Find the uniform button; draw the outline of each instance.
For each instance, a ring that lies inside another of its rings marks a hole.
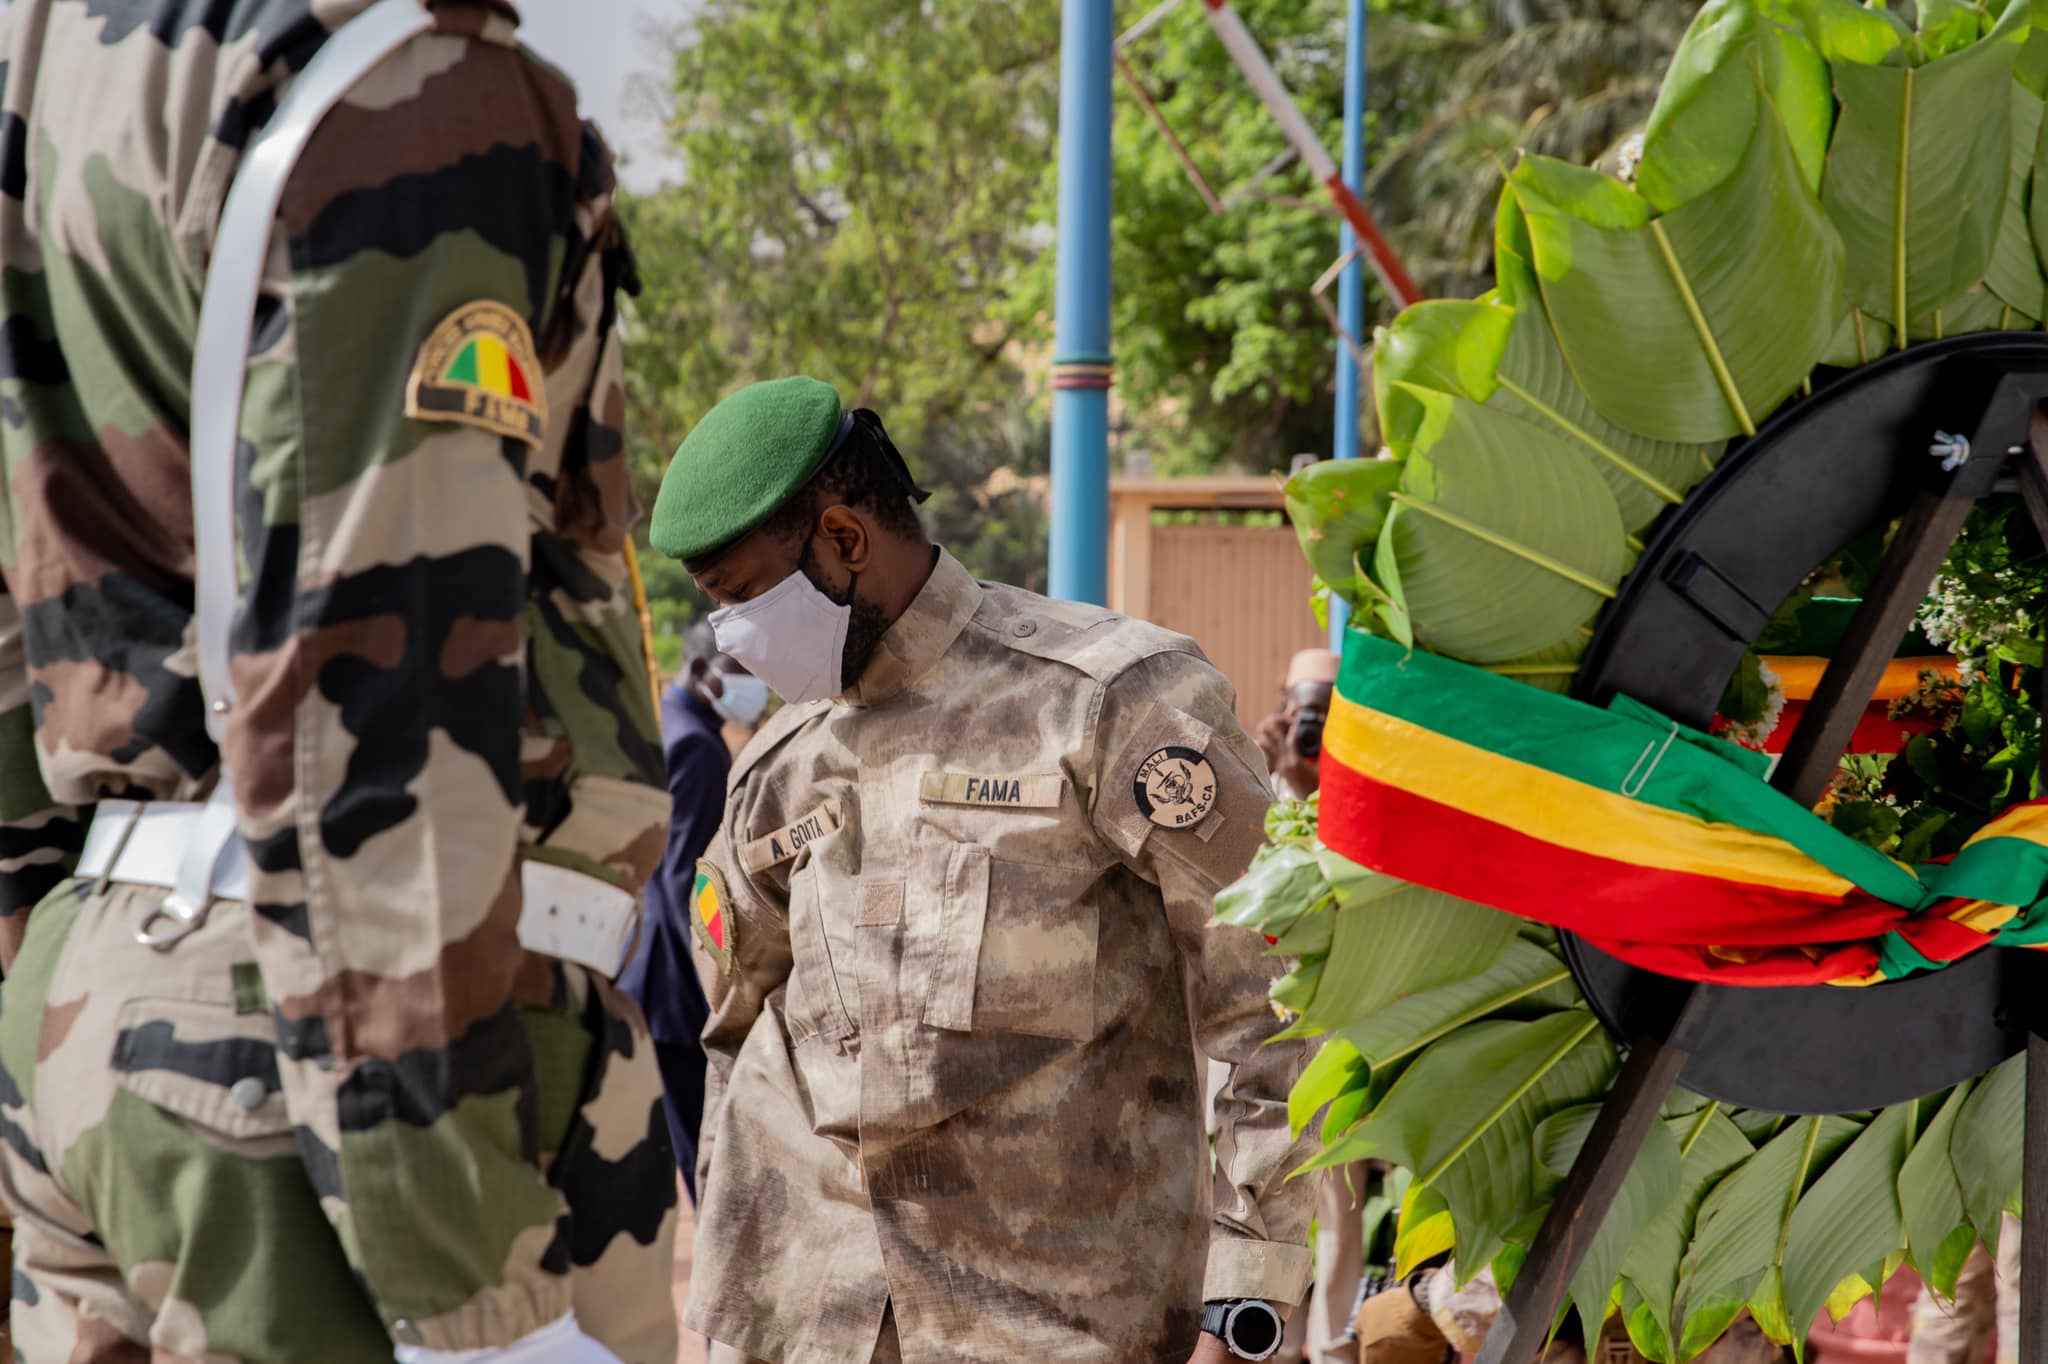
[[[261,1080],[255,1077],[244,1077],[239,1079],[231,1086],[230,1095],[236,1104],[246,1110],[254,1110],[264,1102],[268,1092],[267,1088]]]
[[[391,1334],[399,1343],[409,1345],[418,1345],[422,1343],[422,1336],[416,1325],[408,1319],[398,1319],[391,1325]]]
[[[1013,625],[1013,634],[1019,638],[1025,638],[1035,634],[1037,627],[1035,622],[1028,620],[1020,620]]]

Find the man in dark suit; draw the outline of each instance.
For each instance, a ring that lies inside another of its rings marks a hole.
[[[672,813],[663,861],[647,886],[645,918],[640,940],[619,981],[645,1011],[663,1080],[664,1102],[678,1165],[693,1200],[706,1062],[700,1038],[710,1011],[691,954],[692,889],[698,862],[721,823],[731,756],[722,731],[727,724],[751,731],[765,711],[769,690],[737,661],[718,651],[710,626],[700,620],[686,635],[687,662],[682,673],[663,693],[661,718]]]

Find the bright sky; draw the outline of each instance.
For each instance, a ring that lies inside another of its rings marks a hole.
[[[696,7],[696,0],[519,0],[522,39],[536,52],[567,72],[577,85],[585,114],[598,122],[621,162],[621,178],[629,188],[644,191],[677,177],[677,165],[665,149],[657,102],[666,88],[666,43],[661,35]]]

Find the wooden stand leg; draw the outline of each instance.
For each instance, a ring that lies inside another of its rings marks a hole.
[[[1644,1037],[1634,1045],[1525,1260],[1523,1268],[1485,1340],[1476,1364],[1529,1364],[1546,1345],[1560,1306],[1568,1299],[1569,1286],[1681,1072],[1688,1053],[1680,1047]],[[1695,988],[1681,1010],[1682,1021],[1696,1013],[1708,992]]]

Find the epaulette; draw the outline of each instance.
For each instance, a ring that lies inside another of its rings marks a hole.
[[[1068,666],[1105,685],[1147,658],[1169,653],[1183,653],[1203,659],[1199,646],[1190,638],[1151,623],[1087,604],[1050,599],[1013,587],[985,583],[985,600],[974,621],[1012,650]]]

